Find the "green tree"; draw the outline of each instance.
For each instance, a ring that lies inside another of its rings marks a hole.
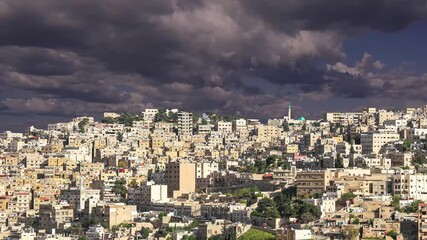
[[[417,201],[414,201],[404,207],[403,208],[402,210],[407,213],[416,213],[418,210],[418,206],[421,201],[419,200],[415,200]]]
[[[343,159],[341,156],[341,154],[338,154],[335,161],[335,168],[344,168]]]
[[[357,197],[356,196],[353,192],[348,192],[343,194],[342,194],[341,198],[344,200],[351,200]]]
[[[34,218],[32,222],[31,227],[32,227],[36,230],[38,230],[40,226],[40,217],[34,217]]]
[[[423,165],[427,163],[426,156],[426,154],[422,151],[416,151],[413,157],[413,162],[414,164]]]
[[[148,238],[151,231],[149,228],[142,227],[139,231],[139,233],[142,239],[146,239]]]
[[[289,132],[290,131],[289,124],[287,121],[284,121],[282,125],[283,129],[285,132]]]
[[[185,235],[180,239],[185,240],[196,240],[196,237],[193,235]]]
[[[403,151],[405,152],[410,150],[410,148],[411,142],[408,140],[404,140],[403,144],[402,145],[402,151]]]
[[[126,180],[123,178],[116,180],[114,186],[112,188],[112,192],[116,194],[116,195],[120,195],[123,199],[126,198],[128,191],[126,187]]]
[[[274,235],[270,233],[265,232],[260,230],[254,229],[249,229],[249,230],[238,238],[238,240],[274,240],[276,239]]]
[[[357,218],[353,219],[352,224],[360,224],[360,219],[356,217]]]
[[[138,114],[126,113],[122,113],[117,119],[116,117],[116,122],[122,124],[124,124],[126,126],[132,126],[133,122],[135,121],[139,121],[143,120],[143,116]]]
[[[129,186],[132,188],[137,188],[139,186],[136,180],[134,179],[130,182]]]
[[[314,205],[310,203],[305,202],[297,201],[295,205],[294,206],[297,210],[297,216],[300,220],[300,221],[304,223],[308,223],[313,221],[319,219],[321,215],[321,212],[319,207]]]
[[[117,137],[116,137],[118,141],[121,141],[119,142],[123,141],[123,133],[119,132],[117,135]]]
[[[393,239],[396,240],[398,235],[399,235],[396,230],[392,229],[394,230],[392,230],[386,234],[389,236]]]
[[[236,190],[232,193],[232,196],[236,199],[248,198],[255,194],[255,193],[259,191],[258,187],[254,186],[252,187],[248,187],[240,188]]]
[[[193,118],[193,124],[194,124],[198,123],[200,116],[198,112],[193,112],[192,116]]]
[[[167,114],[165,109],[159,109],[157,113],[155,114],[154,119],[155,122],[167,122],[169,119],[168,114]]]
[[[237,235],[236,231],[234,227],[228,227],[224,226],[222,233],[218,235],[211,236],[209,239],[210,240],[235,240],[237,239]]]
[[[78,125],[79,131],[83,133],[86,131],[87,126],[89,122],[89,119],[87,118],[85,118],[79,122]]]
[[[276,164],[278,160],[278,156],[276,155],[271,155],[267,157],[266,161],[266,165],[267,169],[269,167],[274,167]]]
[[[116,120],[114,118],[110,117],[105,117],[107,118],[103,118],[101,122],[104,123],[108,124],[112,124],[116,123]]]
[[[128,162],[127,161],[122,159],[123,160],[119,160],[118,163],[118,167],[121,168],[128,168]]]
[[[256,160],[254,165],[255,169],[255,172],[259,174],[265,173],[266,171],[266,161],[260,160]]]
[[[272,199],[268,198],[263,198],[258,202],[258,206],[252,213],[252,215],[260,217],[268,218],[272,219],[279,218],[280,216],[280,214],[276,207],[276,204]]]
[[[400,209],[400,203],[401,197],[398,195],[394,195],[392,200],[391,205],[394,209],[399,211]]]

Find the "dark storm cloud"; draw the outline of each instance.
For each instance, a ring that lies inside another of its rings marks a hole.
[[[413,22],[422,19],[426,19],[426,13],[427,5],[425,0],[413,0],[409,1],[403,0],[376,0],[378,1],[366,0],[349,1],[333,0],[324,1],[314,0],[301,1],[297,0],[277,1],[268,1],[246,0],[243,5],[253,13],[259,15],[269,23],[281,30],[286,31],[293,31],[297,29],[312,29],[316,30],[323,29],[337,29],[350,32],[365,29],[375,30],[385,32],[396,31],[404,28]]]
[[[426,16],[426,1],[368,1],[364,0],[354,1],[322,0],[298,1],[210,0],[106,1],[77,0],[73,1],[39,0],[2,0],[0,6],[0,82],[4,88],[22,89],[31,94],[21,98],[2,93],[1,104],[11,112],[30,112],[44,114],[74,114],[107,111],[137,111],[146,106],[167,107],[201,110],[240,111],[259,116],[277,114],[277,108],[285,108],[292,99],[276,96],[272,91],[250,85],[247,79],[260,79],[280,88],[290,86],[298,91],[295,97],[302,96],[316,99],[320,94],[352,98],[365,97],[377,92],[375,81],[363,75],[357,76],[341,71],[338,64],[345,56],[341,46],[348,37],[370,30],[386,32],[400,30],[409,24]],[[394,94],[396,82],[388,82],[389,94]],[[330,69],[319,68],[318,61],[329,63]]]
[[[0,82],[3,88],[9,87],[33,91],[42,94],[50,94],[60,98],[76,98],[91,102],[101,102],[114,103],[126,101],[127,95],[126,91],[121,90],[119,86],[115,86],[114,77],[113,75],[105,71],[100,63],[93,59],[80,57],[73,52],[43,48],[27,47],[0,47],[0,54],[3,58],[0,61]]]

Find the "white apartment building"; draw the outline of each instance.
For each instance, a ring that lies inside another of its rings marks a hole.
[[[269,142],[273,140],[274,139],[279,139],[279,138],[283,132],[283,130],[281,127],[271,126],[262,125],[258,125],[257,128],[257,142]]]
[[[272,126],[281,127],[284,121],[283,119],[268,119],[267,125]]]
[[[8,144],[8,150],[11,152],[18,152],[26,145],[25,142],[17,139],[12,141]]]
[[[10,131],[7,131],[0,133],[0,139],[7,139],[18,138],[22,138],[24,137],[22,133],[15,133]]]
[[[103,115],[104,118],[116,118],[120,117],[120,114],[113,112],[104,112]]]
[[[379,110],[377,117],[378,125],[382,126],[383,125],[385,121],[395,120],[397,117],[395,113],[391,111],[383,110]]]
[[[421,174],[415,174],[404,173],[400,174],[392,175],[393,189],[393,194],[401,195],[404,198],[408,198],[412,199],[417,200],[427,201],[427,175]]]
[[[242,119],[238,119],[233,122],[233,127],[234,131],[239,132],[243,130],[247,130],[247,121],[245,119],[241,118]]]
[[[76,210],[81,211],[85,209],[85,204],[88,199],[91,199],[97,203],[100,201],[101,197],[101,191],[98,189],[84,189],[82,185],[78,188],[73,188],[66,190],[61,190],[61,194],[60,199],[66,201],[76,209]]]
[[[313,198],[309,199],[303,199],[304,202],[307,202],[319,207],[322,213],[321,217],[323,217],[327,214],[325,213],[331,213],[336,211],[336,201],[337,199],[335,197],[329,196],[326,194],[324,194],[321,198],[317,199]]]
[[[144,121],[153,122],[156,114],[159,112],[158,109],[144,109],[146,110],[142,113],[143,115]]]
[[[219,170],[219,164],[216,162],[200,162],[196,164],[196,178],[207,178],[211,173],[220,171]]]
[[[406,135],[407,139],[411,140],[412,141],[418,141],[422,139],[426,139],[427,133],[427,129],[416,128],[413,128],[406,130]]]
[[[198,127],[198,133],[201,134],[205,134],[205,135],[210,133],[212,129],[212,128],[211,124],[199,124]]]
[[[398,141],[400,138],[399,134],[395,133],[387,132],[371,132],[362,134],[361,135],[362,154],[368,154],[373,153],[378,154],[381,149],[385,144],[393,142]]]
[[[408,121],[405,119],[394,119],[392,120],[386,120],[383,122],[384,126],[393,126],[397,128],[398,129],[402,128],[407,126]]]
[[[167,196],[167,185],[155,184],[155,181],[148,181],[143,185],[136,189],[130,189],[128,195],[129,200],[133,204],[137,205],[138,209],[143,210],[147,210],[152,203],[164,203],[169,202],[169,198]]]
[[[370,155],[362,156],[355,158],[355,165],[359,167],[363,167],[374,168],[378,167],[385,168],[391,168],[391,159],[378,156],[374,154]]]
[[[326,113],[325,116],[326,121],[333,123],[349,124],[353,124],[358,123],[361,121],[363,114],[364,113],[358,112],[328,112],[330,113]]]
[[[217,131],[222,133],[226,135],[232,133],[232,122],[219,121],[217,124]]]

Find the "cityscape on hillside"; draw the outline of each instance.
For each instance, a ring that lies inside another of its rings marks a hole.
[[[0,134],[0,238],[5,239],[166,239],[178,240],[201,239],[217,240],[234,239],[298,240],[323,239],[427,239],[427,154],[427,107],[394,110],[367,108],[360,112],[327,112],[322,119],[307,119],[302,116],[292,116],[292,106],[284,110],[284,117],[261,122],[257,119],[234,115],[188,112],[177,109],[146,109],[138,113],[123,113],[105,112],[102,121],[96,121],[92,116],[80,116],[65,122],[49,124],[45,129],[30,127],[23,133],[7,131]]]
[[[0,0],[0,240],[427,240],[427,0],[61,0]]]

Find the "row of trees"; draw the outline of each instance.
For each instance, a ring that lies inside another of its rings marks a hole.
[[[235,191],[232,193],[232,197],[237,201],[242,201],[246,202],[246,206],[250,206],[258,201],[258,197],[260,196],[258,187],[254,186],[255,187],[250,187],[240,188]]]
[[[280,167],[284,169],[288,169],[290,166],[290,164],[282,159],[281,159],[276,155],[270,155],[264,160],[265,159],[260,159],[256,160],[253,164],[246,165],[244,169],[242,170],[245,172],[252,173],[263,174],[274,169],[275,168]]]
[[[272,199],[268,198],[261,199],[258,203],[258,206],[251,215],[267,218],[281,218],[279,217],[296,218],[300,220],[298,221],[305,223],[310,222],[316,220],[320,218],[321,214],[320,208],[310,203],[306,202],[300,200],[295,198],[296,194],[296,187],[291,187],[284,190],[278,195]]]
[[[112,124],[116,123],[120,124],[124,124],[126,126],[132,126],[133,122],[135,121],[139,121],[143,120],[143,116],[140,114],[128,113],[124,113],[119,116],[120,117],[114,118],[109,117],[103,118],[102,123]]]

